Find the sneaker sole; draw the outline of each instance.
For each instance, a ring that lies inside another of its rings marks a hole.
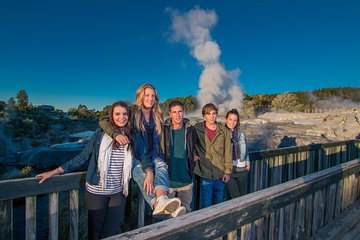
[[[186,213],[186,209],[183,207],[179,207],[179,209],[178,207],[179,211],[173,211],[175,212],[171,213],[172,217],[175,217],[173,218],[187,214]]]
[[[174,212],[180,205],[181,203],[179,199],[173,198],[174,199],[169,199],[166,205],[165,204],[162,208],[155,212],[153,212],[153,215],[170,214]]]

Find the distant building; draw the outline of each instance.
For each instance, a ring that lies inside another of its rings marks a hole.
[[[50,105],[35,105],[34,107],[38,109],[39,110],[47,112],[53,112],[55,109],[55,107]]]

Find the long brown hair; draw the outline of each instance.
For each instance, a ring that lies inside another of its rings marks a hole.
[[[142,84],[138,89],[136,93],[136,110],[134,114],[135,116],[134,124],[137,129],[140,130],[145,131],[145,127],[143,123],[144,119],[144,117],[142,113],[142,109],[144,108],[143,102],[144,102],[145,93],[145,89],[149,88],[155,91],[155,100],[154,104],[151,109],[152,115],[153,116],[156,128],[156,132],[160,135],[162,130],[162,124],[163,122],[161,110],[159,104],[159,100],[157,92],[154,86],[150,84],[146,83],[147,84]]]

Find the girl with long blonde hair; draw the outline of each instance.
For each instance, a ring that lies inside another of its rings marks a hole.
[[[132,135],[134,147],[134,156],[135,156],[133,172],[133,177],[139,186],[147,202],[153,209],[153,215],[157,215],[170,214],[174,217],[185,214],[186,210],[180,206],[181,202],[178,198],[173,198],[169,199],[167,195],[169,191],[169,184],[167,166],[160,154],[160,135],[162,131],[162,125],[163,121],[161,111],[159,105],[159,100],[158,95],[154,86],[147,83],[141,85],[136,92],[136,100],[133,109],[134,117],[133,121]],[[106,119],[100,121],[100,125],[106,132],[120,143],[126,144],[130,142],[128,138],[122,134],[113,130]]]

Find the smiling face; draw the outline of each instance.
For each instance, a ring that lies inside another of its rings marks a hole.
[[[154,90],[150,88],[146,88],[144,91],[143,107],[146,109],[149,109],[153,107],[155,102],[155,92]]]
[[[125,127],[128,122],[129,117],[126,108],[119,106],[115,106],[113,110],[113,115],[112,115],[114,123],[119,127]]]
[[[171,119],[172,124],[175,125],[181,125],[183,121],[184,113],[184,111],[182,107],[180,106],[175,106],[170,109],[169,115]]]
[[[216,122],[217,116],[217,112],[218,111],[214,110],[209,111],[211,112],[205,113],[204,117],[205,121],[209,124],[214,124]]]
[[[236,128],[234,127],[237,127],[238,121],[239,120],[237,115],[235,114],[229,114],[227,118],[226,119],[226,124],[228,128],[232,131]]]

